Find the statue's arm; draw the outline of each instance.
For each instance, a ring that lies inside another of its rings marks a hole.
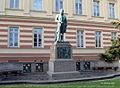
[[[59,15],[56,15],[55,20],[55,22],[58,22],[56,23],[60,22],[60,23],[62,22],[58,19],[59,17]]]

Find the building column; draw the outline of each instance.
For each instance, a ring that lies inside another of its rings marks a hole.
[[[88,0],[86,1],[87,7],[87,18],[90,19],[92,18],[93,14],[93,0]]]
[[[29,15],[30,13],[30,0],[24,0],[24,14]]]
[[[82,15],[87,15],[87,11],[88,7],[87,9],[87,3],[85,3],[89,0],[83,0],[82,3]]]
[[[0,14],[3,14],[1,15],[5,14],[5,0],[0,0]]]
[[[66,12],[64,13],[68,13],[68,17],[73,17],[74,9],[73,10],[74,6],[74,2],[75,4],[74,0],[65,0],[65,5],[64,3],[65,10]]]
[[[63,0],[63,8],[66,14],[67,12],[68,14],[68,7],[67,9],[68,4],[68,0]],[[70,0],[69,2],[71,2]]]
[[[109,17],[109,12],[108,1],[107,0],[103,0],[102,2],[103,6],[103,16],[105,21],[107,21],[107,20]],[[105,8],[106,8],[106,9],[105,10]]]
[[[46,5],[47,9],[46,9],[47,11],[47,15],[52,15],[52,8],[54,3],[53,0],[46,0]]]
[[[117,12],[117,18],[120,19],[120,8],[119,10],[120,4],[120,0],[118,0],[117,3],[117,7],[115,9]]]

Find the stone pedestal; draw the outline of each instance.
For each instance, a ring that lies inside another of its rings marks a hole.
[[[49,65],[49,69],[48,73],[51,78],[52,79],[56,80],[57,79],[67,79],[78,78],[80,75],[80,73],[76,71],[76,64],[72,57],[72,47],[69,42],[60,42],[62,43],[57,43],[51,46],[51,51]]]

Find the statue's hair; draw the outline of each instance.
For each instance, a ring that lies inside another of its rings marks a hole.
[[[64,9],[60,9],[60,13],[63,12],[64,14]]]

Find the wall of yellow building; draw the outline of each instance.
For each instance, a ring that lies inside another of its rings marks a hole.
[[[65,13],[69,14],[67,15],[69,19],[79,20],[94,21],[107,22],[112,21],[118,19],[120,19],[120,8],[119,10],[120,4],[120,0],[97,0],[100,1],[100,17],[94,17],[93,14],[93,0],[83,0],[82,5],[83,3],[82,12],[83,10],[83,15],[79,16],[75,15],[75,0],[63,0],[64,6],[63,6],[65,10]],[[12,9],[8,8],[10,7],[10,0],[0,0],[0,14],[3,15],[12,15],[23,16],[27,16],[32,17],[30,16],[37,17],[54,17],[55,15],[54,16],[55,8],[55,0],[43,0],[42,3],[43,3],[42,7],[42,11],[38,12],[40,11],[33,11],[33,0],[19,0],[20,2],[19,9]],[[108,7],[109,2],[115,3],[115,15],[116,19],[109,19],[109,5]]]
[[[50,18],[54,18],[55,14],[56,16],[55,9],[55,0],[43,0],[43,4],[42,6],[43,10],[41,12],[35,11],[33,11],[33,0],[20,0],[20,9],[10,9],[9,6],[9,0],[0,0],[0,14],[1,14],[0,18],[4,18],[1,16],[8,15],[18,16],[18,17],[14,17],[13,19],[19,19],[19,17],[20,16],[22,16],[26,17],[26,16],[30,18],[33,18],[32,20],[36,20],[36,21],[43,17]],[[113,19],[108,19],[109,14],[108,13],[108,9],[104,9],[109,7],[108,6],[110,0],[98,0],[101,2],[100,7],[103,6],[104,6],[104,8],[100,9],[100,17],[93,17],[93,5],[92,0],[83,0],[83,15],[79,16],[75,15],[75,0],[63,0],[65,1],[64,4],[65,13],[67,13],[67,17],[70,19],[75,20],[92,21],[101,22],[106,22],[113,21]],[[35,52],[39,53],[41,52],[50,53],[50,50],[48,49],[29,49],[29,52],[28,49],[1,49],[0,53],[6,53],[6,52],[10,53],[11,51],[15,53],[15,52],[19,53],[20,52],[28,52],[30,53]],[[86,49],[82,48],[84,49],[77,49],[79,48],[73,50],[74,53],[80,52],[78,53],[103,53],[104,51],[104,49]],[[117,3],[115,0],[116,6],[115,4],[116,11],[115,13],[118,19],[119,18],[120,20],[120,8],[119,10],[120,4],[120,0],[117,0]],[[75,26],[77,27],[68,26],[71,28],[81,29],[80,28],[82,27]],[[13,24],[18,25],[16,24],[18,23],[12,22],[14,23],[10,23]],[[35,24],[35,25],[39,26],[37,25],[41,26],[41,24]],[[35,19],[32,17],[37,17],[37,20]],[[49,25],[52,26],[57,26],[55,25]],[[69,21],[72,23],[75,23],[73,22]],[[106,29],[106,30],[110,30],[108,29],[110,28]],[[102,27],[102,24],[98,24],[101,25]],[[6,24],[8,23],[7,21]],[[29,25],[31,24],[26,24]],[[81,28],[84,29],[86,28]],[[6,19],[8,19],[7,17]],[[20,20],[22,20],[21,18]],[[48,21],[50,21],[49,19]],[[31,28],[30,30],[32,30]],[[45,30],[47,30],[46,28]]]

